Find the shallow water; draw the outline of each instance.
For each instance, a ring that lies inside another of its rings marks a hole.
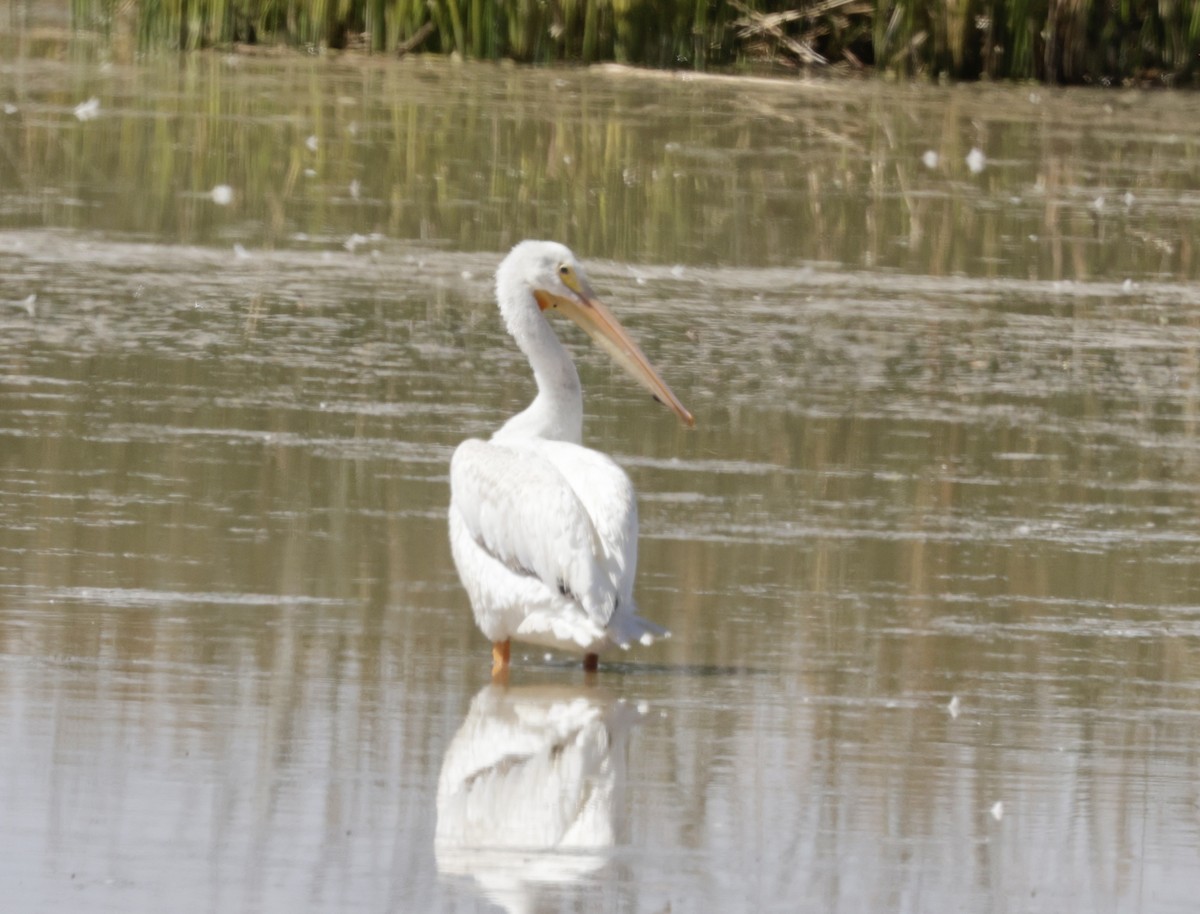
[[[1200,136],[1189,95],[681,79],[605,70],[555,72],[442,64],[199,57],[135,66],[13,57],[0,68],[0,733],[0,881],[13,911],[186,911],[1191,911],[1200,874],[1200,367],[1200,266],[1196,261]],[[446,462],[459,439],[487,433],[528,400],[531,381],[492,311],[489,275],[509,243],[540,234],[573,244],[600,290],[699,421],[687,433],[567,327],[587,390],[587,437],[626,465],[641,496],[640,604],[674,639],[615,658],[590,682],[570,659],[517,648],[510,690],[488,686],[489,647],[474,627],[445,544]],[[95,96],[95,118],[74,113]]]

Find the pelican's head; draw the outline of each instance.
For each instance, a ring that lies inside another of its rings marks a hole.
[[[616,318],[598,299],[591,287],[581,264],[569,248],[556,242],[527,240],[516,245],[497,270],[497,295],[509,326],[515,335],[513,309],[533,302],[541,312],[559,311],[573,320],[623,368],[657,400],[673,411],[685,425],[694,427],[694,417],[675,396]]]

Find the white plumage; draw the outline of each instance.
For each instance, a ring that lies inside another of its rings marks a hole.
[[[597,654],[613,645],[625,648],[636,642],[647,644],[667,634],[663,628],[640,617],[632,595],[637,556],[637,511],[634,490],[625,472],[604,454],[582,447],[582,392],[573,361],[543,315],[545,310],[560,310],[576,321],[648,390],[690,426],[694,421],[609,311],[596,298],[571,250],[557,243],[526,241],[516,246],[497,270],[496,296],[507,328],[530,362],[539,392],[528,408],[508,421],[489,441],[467,440],[457,448],[451,462],[450,536],[453,555],[480,629],[493,642],[494,674],[507,669],[509,639],[584,653],[591,668]]]

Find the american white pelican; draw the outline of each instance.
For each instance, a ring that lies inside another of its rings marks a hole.
[[[600,652],[614,645],[627,648],[636,641],[647,645],[668,632],[640,616],[632,596],[637,554],[637,511],[634,490],[624,471],[610,457],[582,446],[582,391],[572,358],[543,315],[546,310],[559,310],[575,321],[645,388],[690,427],[695,421],[607,308],[596,298],[575,255],[561,243],[524,240],[513,249],[497,269],[495,294],[507,329],[530,362],[539,392],[529,407],[506,422],[488,441],[469,439],[457,447],[451,462],[450,540],[454,559],[479,627],[493,645],[493,677],[507,674],[511,639],[585,654],[585,668],[595,670]]]

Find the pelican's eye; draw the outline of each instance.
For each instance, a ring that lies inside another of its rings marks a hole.
[[[560,279],[563,285],[577,295],[581,294],[580,281],[576,272],[571,264],[564,263],[559,266],[558,271]]]

